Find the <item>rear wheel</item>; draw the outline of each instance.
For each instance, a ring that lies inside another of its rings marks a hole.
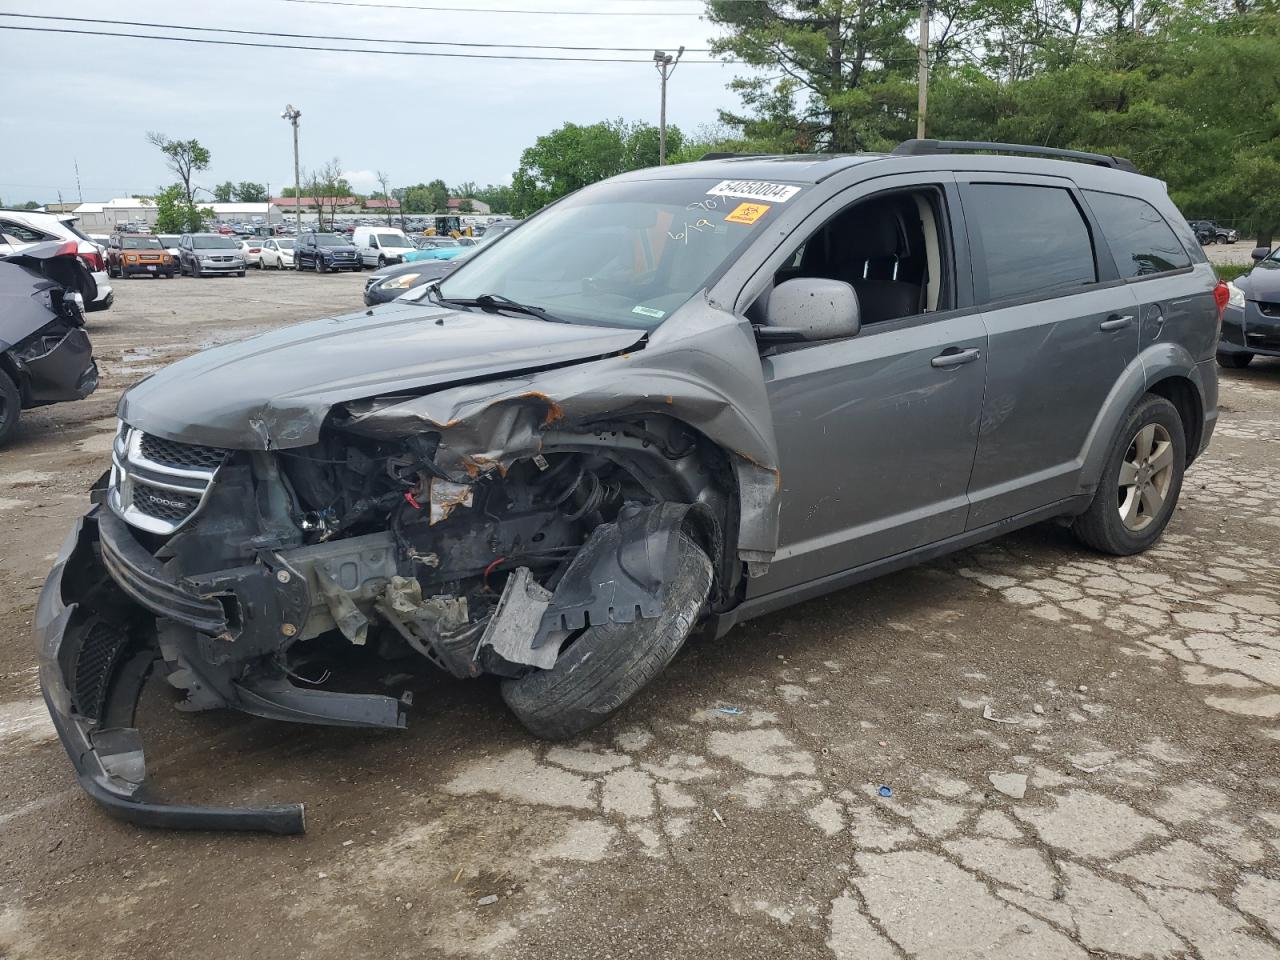
[[[603,723],[665,668],[686,640],[712,587],[712,566],[704,551],[692,540],[682,534],[676,569],[669,584],[669,595],[661,617],[628,623],[610,623],[588,627],[568,642],[551,670],[536,670],[521,678],[502,681],[502,696],[513,713],[530,732],[545,739],[562,740],[575,737]]]
[[[314,262],[314,271],[318,274],[325,272],[321,260],[317,257]]]
[[[0,370],[0,446],[4,445],[11,437],[17,426],[21,408],[21,398],[17,386],[4,370]]]
[[[1247,367],[1254,358],[1254,354],[1245,352],[1236,352],[1232,353],[1220,352],[1217,355],[1217,361],[1220,366],[1231,369],[1241,369]]]
[[[1089,509],[1074,522],[1073,531],[1082,542],[1102,552],[1123,556],[1141,552],[1153,545],[1163,532],[1176,506],[1182,483],[1186,460],[1186,444],[1182,422],[1177,410],[1169,400],[1149,394],[1132,411],[1114,442]]]
[[[240,270],[237,274],[238,277],[245,277],[246,275],[246,271],[244,270]]]

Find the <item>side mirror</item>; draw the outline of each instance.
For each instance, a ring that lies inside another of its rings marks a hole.
[[[829,279],[801,277],[785,281],[771,292],[766,312],[766,324],[760,333],[772,340],[771,332],[791,334],[789,339],[816,341],[853,337],[860,331],[860,311],[857,295],[849,283]]]
[[[1253,249],[1251,253],[1251,258],[1255,261],[1260,261],[1266,259],[1270,252],[1270,248],[1263,246],[1258,246]]]

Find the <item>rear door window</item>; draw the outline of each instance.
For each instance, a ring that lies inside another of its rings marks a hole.
[[[1153,206],[1138,198],[1095,191],[1084,192],[1110,249],[1120,276],[1126,278],[1148,276],[1188,267],[1192,262],[1169,225]]]
[[[1065,188],[1024,184],[971,183],[965,192],[965,214],[971,237],[980,254],[975,270],[975,285],[980,298],[988,302],[1039,295],[1052,296],[1098,281],[1089,228],[1071,193]]]

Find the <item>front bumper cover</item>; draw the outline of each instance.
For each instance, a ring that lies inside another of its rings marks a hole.
[[[114,817],[137,825],[180,829],[260,831],[294,835],[305,830],[304,807],[300,804],[236,808],[171,804],[151,797],[145,787],[145,766],[140,735],[135,727],[122,725],[117,714],[96,719],[83,713],[76,699],[86,697],[87,683],[69,684],[67,673],[80,668],[85,657],[101,657],[101,651],[86,649],[86,633],[72,629],[79,616],[78,603],[66,603],[63,581],[73,557],[83,558],[94,550],[97,537],[97,513],[102,507],[95,507],[79,520],[61,548],[39,597],[32,629],[38,653],[41,689],[56,729],[74,767],[81,787]],[[119,666],[119,685],[132,713],[154,657],[145,652]]]

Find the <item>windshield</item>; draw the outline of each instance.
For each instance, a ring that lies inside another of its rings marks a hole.
[[[193,247],[200,249],[238,249],[238,245],[234,239],[228,237],[216,236],[194,236],[192,242]]]
[[[162,235],[157,237],[164,246],[172,248],[176,248],[179,244],[179,237],[176,235]]]
[[[543,308],[556,318],[572,322],[652,329],[722,274],[746,245],[775,217],[799,188],[775,184],[721,182],[700,179],[606,183],[584,189],[533,218],[440,284],[445,299],[470,300],[489,293]],[[768,195],[770,200],[748,198]]]
[[[162,246],[158,238],[152,237],[126,237],[121,239],[121,245],[122,249],[130,250],[151,249],[162,249]]]
[[[316,239],[317,245],[324,246],[345,246],[349,245],[349,241],[345,238],[327,234],[317,234]]]
[[[275,241],[281,249],[292,250],[295,243],[294,239],[288,238],[282,238]]]
[[[405,237],[397,234],[378,234],[377,239],[380,246],[385,247],[408,247],[412,245]]]

